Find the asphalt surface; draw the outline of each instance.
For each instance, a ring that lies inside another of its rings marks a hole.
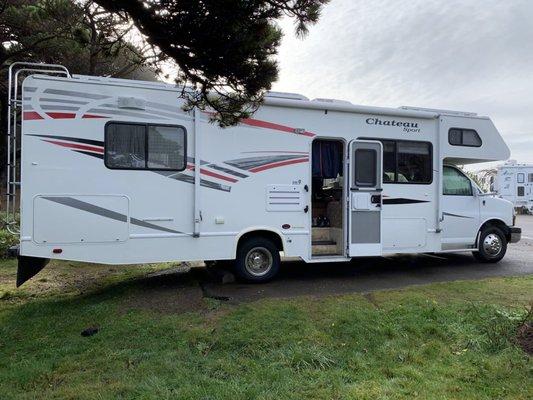
[[[283,298],[307,295],[317,296],[358,292],[368,292],[376,290],[400,288],[407,286],[458,280],[473,280],[499,276],[516,276],[533,274],[533,216],[518,216],[516,225],[522,228],[522,240],[518,243],[509,245],[505,258],[497,264],[483,264],[474,259],[470,253],[427,255],[403,255],[379,258],[359,258],[347,263],[333,263],[307,264],[303,262],[287,262],[283,263],[278,276],[271,282],[264,284],[249,284],[235,283],[223,284],[213,279],[203,279],[201,285],[207,295],[236,302],[252,301],[263,298]]]

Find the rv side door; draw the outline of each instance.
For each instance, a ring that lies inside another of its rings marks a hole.
[[[382,211],[382,144],[376,141],[362,140],[355,140],[350,143],[348,155],[349,159],[349,186],[348,213],[349,217],[348,230],[349,256],[378,256],[382,254]]]

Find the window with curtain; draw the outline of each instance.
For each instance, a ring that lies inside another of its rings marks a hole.
[[[419,141],[410,141],[369,138],[364,139],[380,141],[383,146],[383,183],[420,184],[431,184],[433,179],[432,158],[432,148],[431,143]]]
[[[122,123],[111,122],[106,125],[105,140],[105,164],[108,168],[117,169],[132,169],[167,170],[180,171],[186,168],[186,132],[184,127],[146,124]]]
[[[423,183],[430,183],[432,180],[431,148],[429,144],[424,142],[400,141],[397,144],[397,176],[398,182]]]

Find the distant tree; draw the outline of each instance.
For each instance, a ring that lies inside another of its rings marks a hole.
[[[321,9],[330,0],[114,0],[94,0],[108,10],[132,20],[148,41],[178,65],[178,83],[193,85],[195,91],[183,92],[188,100],[188,107],[213,108],[217,113],[216,118],[221,126],[231,125],[248,116],[260,105],[265,91],[270,89],[278,74],[278,65],[274,59],[283,34],[275,21],[284,16],[295,18],[296,33],[302,37],[307,31],[307,25],[317,23]]]
[[[0,6],[0,68],[5,69],[12,61],[28,61],[58,63],[66,66],[72,73],[123,77],[140,66],[159,61],[157,55],[153,51],[153,47],[142,41],[141,35],[136,45],[131,43],[134,27],[118,14],[109,13],[92,1],[50,0],[4,0]]]
[[[0,72],[4,78],[0,80],[0,136],[4,138],[7,108],[7,69],[12,62],[21,61],[56,63],[65,65],[71,73],[123,77],[127,77],[141,67],[149,67],[156,72],[159,59],[153,47],[143,40],[140,34],[135,37],[135,27],[118,14],[108,12],[90,0],[79,1],[63,0],[0,0]],[[5,165],[5,141],[3,138],[0,147],[0,165]],[[136,44],[131,43],[132,38],[136,39]],[[0,174],[4,173],[3,167]]]

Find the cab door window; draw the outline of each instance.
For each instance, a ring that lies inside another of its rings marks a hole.
[[[472,185],[470,179],[457,169],[452,167],[447,167],[445,166],[443,170],[444,173],[443,178],[443,195],[469,196],[473,196],[473,192]]]

